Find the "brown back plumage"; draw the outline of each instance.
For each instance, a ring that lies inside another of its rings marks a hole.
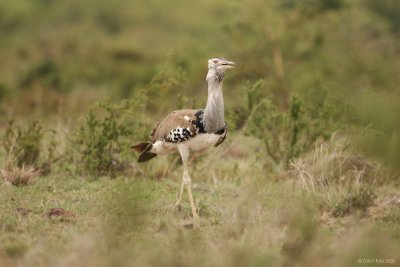
[[[155,127],[152,132],[151,137],[152,141],[163,140],[167,139],[170,132],[174,129],[178,127],[186,128],[190,128],[190,132],[194,135],[196,135],[196,131],[195,126],[190,122],[196,119],[195,114],[200,110],[186,109],[181,110],[173,111],[159,123]]]

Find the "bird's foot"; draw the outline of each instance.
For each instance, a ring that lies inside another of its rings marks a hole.
[[[194,214],[193,215],[193,216],[192,220],[193,228],[198,228],[200,227],[200,223],[199,216],[196,214],[198,213]]]
[[[173,205],[173,210],[176,211],[180,212],[182,209],[182,207],[179,201],[177,202]]]

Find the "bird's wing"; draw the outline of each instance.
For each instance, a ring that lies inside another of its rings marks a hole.
[[[154,128],[151,135],[152,141],[163,140],[169,142],[176,143],[180,142],[185,141],[193,137],[201,131],[202,125],[202,120],[203,110],[182,109],[184,110],[178,110],[171,113],[159,123]]]

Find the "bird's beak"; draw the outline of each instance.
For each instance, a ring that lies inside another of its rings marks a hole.
[[[225,61],[221,63],[221,65],[226,67],[227,68],[234,68],[235,64],[233,61],[229,61],[225,60]]]

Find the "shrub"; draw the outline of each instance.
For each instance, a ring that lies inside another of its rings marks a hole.
[[[147,90],[149,94],[149,98],[153,99],[162,100],[163,103],[169,103],[174,102],[178,99],[178,107],[188,103],[188,100],[183,96],[181,92],[186,91],[184,86],[187,86],[187,75],[185,71],[179,66],[174,62],[172,52],[168,53],[164,62],[159,68],[156,73],[152,78],[146,85]],[[158,102],[154,103],[152,100],[149,104],[149,109],[157,111],[160,107]]]
[[[389,22],[392,29],[395,34],[400,34],[400,4],[398,1],[392,0],[384,0],[378,1],[368,0],[363,2],[369,10],[370,8],[371,12],[373,12],[381,16],[387,20]]]
[[[369,207],[373,204],[376,196],[371,187],[361,187],[354,190],[349,190],[349,193],[341,200],[336,204],[334,209],[332,213],[335,217],[342,217],[351,213],[355,211],[359,211],[365,213]]]
[[[311,12],[311,11],[318,12],[322,13],[324,11],[335,10],[340,9],[344,5],[342,0],[300,0],[295,1],[291,0],[285,0],[281,2],[281,7],[286,8],[293,8],[297,7],[304,12],[306,11]]]
[[[258,81],[246,90],[247,94],[242,105],[236,108],[233,113],[229,114],[229,122],[237,128],[242,128],[244,133],[258,138],[263,141],[268,157],[268,161],[276,165],[286,165],[293,159],[310,150],[319,139],[323,140],[327,140],[338,126],[341,121],[337,119],[340,112],[340,106],[336,106],[335,99],[329,97],[322,88],[317,94],[312,91],[301,96],[293,93],[286,109],[273,104],[271,100],[263,94],[264,84],[262,81]]]
[[[62,69],[53,59],[49,58],[45,59],[36,66],[32,67],[29,71],[21,80],[20,87],[23,88],[32,88],[38,85],[59,91],[67,91],[69,85],[63,77]]]
[[[142,119],[140,115],[146,98],[142,90],[136,97],[117,103],[112,103],[107,100],[102,101],[96,104],[90,109],[89,114],[82,119],[79,126],[74,134],[72,138],[71,147],[72,151],[71,155],[71,159],[78,173],[82,175],[91,175],[96,176],[109,175],[113,176],[123,169],[127,166],[122,160],[123,154],[129,152],[130,146],[134,137],[139,140],[144,135]]]
[[[232,112],[227,113],[227,120],[230,128],[239,129],[243,128],[250,118],[251,113],[258,111],[259,105],[264,104],[264,97],[261,93],[264,85],[264,80],[259,80],[251,85],[247,84],[242,91],[245,92],[244,99],[241,105],[236,106]]]

